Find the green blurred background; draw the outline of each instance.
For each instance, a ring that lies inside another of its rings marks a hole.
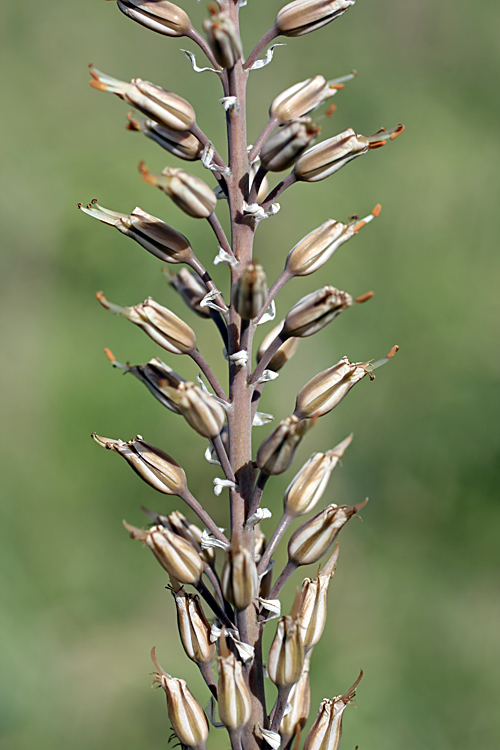
[[[353,360],[378,359],[398,342],[401,354],[371,382],[364,380],[333,414],[323,418],[303,442],[296,465],[354,432],[355,440],[328,487],[327,500],[351,504],[370,497],[362,522],[352,521],[342,534],[339,567],[331,589],[329,626],[312,659],[313,715],[321,698],[343,692],[364,668],[356,709],[347,711],[343,747],[372,750],[497,748],[500,742],[499,689],[499,400],[497,207],[499,187],[498,105],[500,8],[497,3],[380,1],[360,2],[336,23],[277,49],[273,64],[251,74],[249,140],[257,138],[273,96],[297,81],[321,72],[329,79],[357,69],[360,75],[335,97],[337,113],[322,123],[325,138],[351,125],[363,134],[404,122],[408,131],[391,145],[354,162],[325,183],[296,186],[281,198],[282,213],[258,226],[256,253],[272,280],[281,270],[286,253],[301,237],[327,219],[366,214],[380,201],[383,214],[314,276],[292,282],[279,299],[279,316],[303,294],[329,282],[356,295],[374,289],[375,299],[344,314],[325,333],[303,341],[295,360],[267,390],[261,407],[281,418],[292,410],[295,393],[308,378],[346,354]],[[126,19],[112,3],[26,0],[2,5],[2,235],[2,449],[0,745],[7,750],[165,748],[170,734],[163,697],[151,692],[149,650],[156,643],[161,664],[173,674],[184,676],[203,705],[208,693],[181,652],[165,577],[148,552],[129,540],[120,522],[145,523],[140,504],[168,512],[180,506],[141,483],[118,457],[101,450],[89,438],[91,431],[128,440],[138,432],[182,461],[193,492],[226,524],[225,497],[215,498],[210,487],[215,472],[202,458],[205,445],[180,419],[164,411],[136,381],[111,369],[101,350],[108,345],[119,359],[140,363],[163,353],[138,330],[102,309],[92,297],[99,288],[113,301],[132,305],[150,294],[182,315],[186,312],[162,276],[160,263],[125,238],[76,211],[76,203],[97,197],[105,207],[128,213],[137,204],[185,232],[208,267],[217,249],[207,226],[182,215],[163,195],[141,182],[136,165],[142,158],[154,172],[175,162],[144,137],[124,131],[127,104],[88,88],[87,62],[126,81],[137,75],[174,90],[194,103],[200,125],[223,150],[223,114],[216,76],[194,73],[178,48],[196,49],[191,42],[161,38]],[[279,2],[251,0],[242,11],[246,52],[273,21]],[[223,376],[220,344],[209,324],[187,313],[185,318],[197,328],[201,348]],[[269,483],[266,504],[275,514],[263,529],[270,534],[293,469]],[[165,354],[166,361],[191,379],[197,372],[190,362]],[[182,4],[199,24],[206,13],[206,5],[187,0]],[[223,730],[212,731],[211,749],[229,746]],[[217,283],[226,289],[226,268],[213,269]]]

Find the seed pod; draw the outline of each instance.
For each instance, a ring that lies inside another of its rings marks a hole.
[[[201,307],[200,303],[209,291],[199,275],[191,272],[187,268],[182,268],[177,274],[169,273],[168,282],[180,295],[186,304],[199,316],[205,318],[210,318],[209,307]]]
[[[203,152],[203,146],[200,142],[193,134],[188,131],[176,131],[165,127],[150,119],[141,122],[133,117],[133,111],[127,115],[128,123],[126,128],[132,131],[141,132],[156,143],[161,147],[181,159],[191,161],[200,159]]]
[[[133,366],[116,362],[112,354],[109,350],[105,350],[108,357],[113,365],[131,374],[144,384],[156,399],[167,408],[175,413],[179,414],[180,412],[176,404],[171,401],[165,387],[177,388],[185,380],[171,368],[158,358],[155,358],[145,365]]]
[[[312,293],[307,295],[294,305],[286,316],[283,331],[286,336],[305,337],[312,335],[320,330],[333,320],[338,314],[353,304],[353,299],[347,292],[339,290],[332,286],[328,285]]]
[[[186,477],[183,469],[173,458],[161,450],[147,443],[139,436],[128,442],[101,437],[93,433],[94,440],[102,446],[118,453],[126,459],[133,469],[140,477],[154,488],[165,494],[182,496],[187,489]]]
[[[190,20],[187,14],[180,8],[167,0],[117,0],[118,8],[131,19],[148,28],[161,34],[174,37],[180,37],[186,35],[192,28]]]
[[[182,587],[178,591],[172,590],[176,606],[178,626],[183,646],[188,658],[198,664],[210,663],[216,656],[216,644],[210,641],[211,628],[203,611],[197,595],[188,594]]]
[[[303,35],[320,28],[342,15],[350,6],[354,4],[355,0],[294,0],[279,11],[276,20],[276,25],[281,35],[295,37]]]
[[[318,715],[307,736],[304,746],[304,750],[338,750],[341,741],[343,712],[348,704],[352,703],[356,689],[363,675],[362,670],[357,680],[347,692],[340,696],[336,696],[330,700],[325,699],[321,702]]]
[[[83,212],[98,219],[104,223],[115,227],[122,233],[132,238],[154,256],[167,263],[189,263],[194,257],[192,249],[186,237],[159,219],[147,213],[137,206],[130,215],[123,214],[105,209],[98,204],[97,200],[93,200],[87,207],[77,205]]]
[[[404,130],[404,126],[400,125],[388,132],[384,129],[371,136],[357,135],[354,130],[350,128],[335,136],[312,147],[301,156],[294,167],[294,173],[297,180],[309,182],[317,182],[335,173],[351,160],[373,148],[377,148],[385,144],[387,140],[393,140]]]
[[[269,192],[269,184],[268,180],[265,175],[262,180],[257,194],[256,201],[259,204],[263,202],[267,196]],[[251,166],[249,172],[249,191],[250,193],[253,183],[253,182],[259,169],[259,162],[257,159]]]
[[[336,86],[332,87],[323,76],[319,75],[313,78],[307,79],[298,83],[281,93],[273,102],[270,109],[270,116],[277,118],[280,122],[285,123],[305,115],[320,106],[326,99],[335,94],[339,87]]]
[[[268,669],[269,677],[277,687],[290,687],[300,679],[304,663],[304,650],[301,632],[300,616],[298,610],[298,599],[296,599],[290,616],[284,616],[279,620],[275,636],[269,652]]]
[[[232,546],[226,551],[226,559],[221,578],[221,584],[225,599],[234,605],[240,611],[245,610],[255,599],[258,593],[258,588],[259,582],[254,557],[248,549]]]
[[[136,108],[147,117],[151,117],[154,121],[172,130],[179,131],[189,130],[196,122],[195,113],[191,105],[179,96],[151,83],[138,78],[134,79],[129,83],[116,79],[97,70],[91,64],[89,68],[92,79],[89,84],[98,90],[115,94]]]
[[[96,296],[98,300],[103,307],[123,316],[138,326],[157,343],[169,352],[176,354],[188,354],[196,348],[196,341],[194,332],[188,325],[172,312],[149,297],[143,302],[135,306],[128,307],[116,305],[108,301],[100,291]]]
[[[278,372],[293,356],[298,346],[299,338],[289,337],[284,342],[279,348],[268,364],[266,369]],[[271,344],[283,329],[284,321],[276,325],[264,338],[257,352],[257,362],[261,362],[260,361]]]
[[[130,534],[131,538],[145,542],[152,551],[158,561],[171,577],[182,584],[196,585],[200,579],[203,572],[203,563],[200,556],[191,543],[180,537],[161,525],[152,527],[147,531],[134,527],[123,521],[124,526]]]
[[[267,298],[268,291],[265,272],[261,265],[256,263],[250,263],[245,269],[235,284],[233,294],[233,304],[236,311],[243,319],[250,320],[256,317],[261,310]]]
[[[279,730],[282,740],[282,747],[286,750],[291,744],[291,740],[299,736],[308,719],[310,707],[310,691],[309,678],[310,652],[305,658],[301,676],[298,682],[293,685],[287,700],[292,709],[283,717]]]
[[[166,167],[159,176],[151,175],[148,169],[141,163],[139,168],[145,182],[162,190],[182,211],[194,218],[207,218],[213,212],[217,200],[214,193],[203,180],[187,173],[183,169]]]
[[[260,160],[263,168],[271,172],[280,172],[288,169],[296,162],[299,157],[314,141],[320,129],[313,122],[308,116],[292,121],[282,127],[263,144],[260,154]]]
[[[165,385],[163,390],[192,428],[202,436],[212,440],[220,433],[225,420],[225,411],[212,395],[208,394],[192,382],[182,382],[176,389]]]
[[[302,388],[297,397],[294,414],[300,419],[318,417],[322,416],[330,412],[347,394],[353,386],[367,375],[370,375],[369,363],[350,363],[347,357],[343,357],[336,365],[320,373],[313,378]]]
[[[245,726],[250,719],[252,710],[251,695],[243,674],[242,665],[228,649],[224,634],[220,637],[220,654],[217,660],[218,666],[218,688],[217,693],[219,718],[228,730],[238,730]]]
[[[290,561],[298,566],[312,564],[318,561],[328,550],[335,540],[339,532],[347,522],[365,503],[354,506],[339,506],[332,504],[298,528],[291,537],[288,546],[288,553]]]
[[[242,43],[237,28],[227,13],[223,12],[218,13],[216,5],[209,5],[211,16],[203,22],[203,26],[207,39],[209,45],[213,53],[215,58],[222,68],[229,69],[233,68],[235,64],[242,56]]]
[[[302,585],[300,609],[300,618],[305,652],[309,653],[314,646],[319,642],[326,623],[327,611],[327,599],[329,583],[335,571],[338,554],[338,546],[332,556],[316,579],[305,578]]]
[[[352,439],[351,435],[334,448],[326,453],[314,453],[292,480],[285,492],[284,499],[284,509],[287,514],[295,517],[306,514],[314,508],[322,497],[331,475]]]
[[[211,548],[203,550],[201,546],[202,530],[195,524],[191,522],[179,511],[174,511],[167,517],[161,517],[165,522],[161,524],[166,526],[174,533],[191,543],[201,557],[207,564],[212,565],[215,559],[215,550]]]
[[[306,421],[301,421],[292,415],[281,421],[279,425],[263,442],[258,450],[256,460],[257,467],[265,474],[272,475],[276,475],[284,472],[289,466],[293,459],[296,450],[303,436],[310,426],[310,423]]]
[[[157,671],[154,674],[154,683],[163,689],[166,693],[168,714],[174,732],[183,746],[200,750],[204,749],[209,731],[209,725],[204,711],[188,689],[185,680],[170,677],[160,666],[155,655],[155,649],[153,648],[151,654],[153,662]]]

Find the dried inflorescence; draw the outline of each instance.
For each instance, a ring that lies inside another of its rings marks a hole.
[[[326,179],[355,158],[394,140],[404,130],[402,125],[364,137],[351,128],[316,143],[320,129],[309,116],[353,78],[355,73],[328,81],[318,74],[289,87],[272,100],[267,123],[251,147],[247,145],[245,88],[249,76],[272,60],[273,48],[258,59],[273,38],[302,36],[332,22],[354,5],[354,0],[296,0],[281,8],[274,23],[245,61],[239,28],[239,0],[228,0],[212,6],[203,27],[206,40],[195,28],[186,12],[167,0],[117,0],[122,13],[145,28],[167,37],[186,37],[199,45],[212,67],[200,69],[188,51],[195,71],[210,71],[220,78],[227,124],[227,163],[197,124],[194,107],[178,95],[137,77],[127,83],[90,68],[92,87],[115,94],[148,118],[144,120],[129,111],[127,129],[144,134],[171,156],[189,162],[200,161],[207,171],[206,181],[170,164],[156,176],[141,162],[139,168],[144,182],[162,190],[188,217],[206,220],[216,239],[202,261],[185,235],[138,207],[127,214],[105,209],[95,200],[81,210],[134,240],[163,263],[187,266],[175,273],[164,267],[171,288],[197,316],[214,320],[228,366],[228,384],[223,386],[199,349],[193,328],[168,308],[150,298],[133,306],[110,303],[101,291],[96,295],[101,305],[133,322],[167,353],[192,357],[202,374],[192,383],[155,355],[147,364],[121,363],[106,349],[111,365],[136,377],[169,412],[167,420],[178,414],[206,442],[205,459],[218,468],[213,483],[214,494],[229,493],[230,527],[224,534],[221,511],[214,519],[189,489],[185,471],[169,454],[138,436],[129,442],[92,435],[100,445],[123,456],[139,477],[160,493],[179,497],[198,518],[200,526],[177,510],[167,515],[143,509],[153,522],[147,530],[123,522],[132,538],[144,542],[167,574],[177,613],[180,640],[187,656],[198,666],[210,692],[208,717],[183,680],[172,677],[158,664],[154,649],[155,683],[166,692],[169,721],[182,747],[205,750],[210,723],[227,728],[233,750],[297,749],[309,715],[311,655],[325,628],[329,586],[337,564],[339,535],[345,524],[363,508],[367,501],[351,506],[331,502],[311,516],[328,491],[330,477],[353,439],[351,435],[326,452],[315,452],[290,481],[283,498],[283,515],[268,539],[262,528],[272,513],[261,504],[267,483],[290,467],[296,451],[320,417],[332,411],[359,381],[392,358],[398,347],[377,362],[351,362],[347,355],[310,379],[297,394],[293,413],[282,418],[255,450],[252,444],[252,427],[272,422],[273,416],[257,411],[265,384],[274,380],[294,355],[301,340],[317,333],[354,304],[370,299],[372,292],[355,297],[328,284],[304,296],[253,346],[258,327],[275,319],[275,298],[290,279],[309,275],[326,265],[335,252],[381,212],[379,204],[364,219],[328,220],[302,238],[284,257],[284,271],[269,287],[264,267],[252,256],[258,222],[277,213],[276,198],[298,181],[309,183]],[[346,693],[324,700],[305,741],[304,750],[338,750],[344,710],[354,697],[361,675]],[[280,597],[283,587],[299,567],[318,563],[330,551],[330,558],[313,576],[304,578],[289,615],[282,615]],[[288,563],[276,576],[272,558],[292,522],[305,516],[288,540]],[[222,294],[205,267],[215,254],[214,264],[224,263],[230,271],[230,287]],[[279,618],[269,654],[263,653],[262,636],[267,622]],[[231,232],[229,240],[217,216],[216,207],[227,205]],[[275,705],[266,705],[265,678],[269,677],[278,690]],[[269,193],[268,178],[278,172],[289,172]]]

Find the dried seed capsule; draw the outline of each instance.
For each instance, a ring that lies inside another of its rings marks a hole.
[[[216,657],[216,644],[210,641],[211,628],[203,611],[197,595],[189,594],[181,587],[178,591],[172,590],[176,606],[179,631],[184,649],[188,657],[197,664],[209,663]]]
[[[170,677],[160,666],[155,655],[154,647],[151,653],[153,662],[157,671],[154,674],[154,683],[163,688],[166,694],[168,714],[174,732],[183,746],[200,750],[204,749],[209,731],[208,721],[202,708],[188,689],[185,680]]]
[[[192,428],[201,435],[209,439],[213,439],[221,432],[225,419],[225,411],[215,398],[193,383],[189,382],[181,382],[177,388],[171,388],[165,385],[163,390]]]
[[[115,227],[122,233],[132,238],[152,254],[164,262],[176,264],[181,263],[188,263],[193,259],[194,255],[189,242],[186,237],[159,219],[147,213],[137,206],[130,215],[123,214],[111,211],[100,206],[94,199],[87,207],[78,206],[85,213],[98,219],[104,223]]]
[[[174,37],[180,37],[186,35],[192,28],[190,20],[187,14],[180,8],[167,0],[117,0],[118,8],[126,15],[133,20],[148,28],[161,34]]]
[[[270,116],[275,117],[283,123],[289,122],[294,119],[305,115],[309,112],[315,109],[326,99],[336,93],[336,89],[331,89],[323,76],[319,75],[313,78],[307,79],[298,83],[281,93],[273,102],[270,109]]]
[[[133,469],[143,480],[162,493],[182,496],[187,488],[186,477],[183,469],[173,458],[163,451],[147,443],[139,436],[128,442],[101,437],[93,433],[94,440],[102,446],[118,453],[126,459]]]
[[[224,726],[230,730],[238,730],[247,724],[251,716],[251,695],[243,674],[242,665],[228,648],[223,634],[220,639],[220,654],[217,660],[218,664],[218,688],[217,692],[219,717]]]
[[[203,550],[201,546],[202,532],[200,528],[190,521],[179,511],[174,511],[167,517],[162,517],[163,525],[167,525],[170,530],[192,544],[202,558],[207,564],[212,565],[215,559],[215,550],[211,548]]]
[[[267,298],[268,291],[265,272],[261,265],[257,263],[250,263],[245,269],[242,274],[234,285],[233,298],[233,304],[236,311],[243,319],[250,320],[256,317],[261,310]]]
[[[314,508],[322,496],[325,490],[332,472],[352,440],[352,435],[326,453],[314,453],[292,480],[287,489],[284,496],[284,509],[286,513],[295,517],[306,514]]]
[[[301,594],[300,615],[302,634],[305,652],[308,653],[319,642],[326,623],[327,611],[327,598],[329,583],[335,571],[338,550],[338,546],[331,558],[316,579],[305,578],[303,582]]]
[[[297,181],[316,182],[326,178],[340,169],[351,160],[373,148],[377,148],[385,144],[387,140],[393,140],[404,130],[404,126],[399,125],[395,128],[388,131],[384,129],[371,136],[357,135],[354,130],[350,128],[335,136],[312,147],[301,156],[294,167],[294,173]]]
[[[343,713],[345,709],[353,700],[357,686],[364,674],[361,670],[359,677],[349,690],[341,696],[337,696],[330,700],[325,699],[321,702],[318,715],[307,736],[304,746],[304,750],[338,750],[341,741]]]
[[[149,297],[143,302],[135,306],[128,307],[116,305],[108,301],[100,291],[96,296],[101,305],[115,313],[122,315],[145,331],[153,340],[169,352],[176,354],[188,354],[196,348],[196,341],[194,332],[188,325],[172,312]]]
[[[214,193],[203,180],[187,173],[183,169],[166,167],[159,176],[151,175],[148,169],[141,163],[139,168],[145,182],[159,188],[169,196],[178,207],[193,218],[207,218],[214,210],[217,200]]]
[[[257,595],[259,582],[254,557],[249,550],[241,547],[235,547],[231,546],[226,553],[226,559],[222,574],[221,581],[222,588],[225,598],[239,610],[245,610],[255,599]]]
[[[281,35],[295,37],[303,35],[320,28],[342,15],[350,6],[354,4],[355,0],[294,0],[279,11],[276,20],[276,25]]]
[[[311,564],[317,562],[328,550],[335,540],[339,532],[345,524],[365,503],[353,507],[345,506],[330,505],[318,514],[298,528],[291,537],[288,546],[289,560],[298,566]]]
[[[325,415],[338,405],[354,385],[370,373],[369,363],[352,363],[344,356],[336,365],[320,373],[310,380],[301,390],[297,396],[295,414],[300,419],[318,417]]]
[[[297,737],[305,725],[309,716],[310,704],[310,694],[309,675],[310,653],[305,658],[301,676],[298,682],[293,685],[287,700],[292,709],[283,717],[279,730],[282,740],[282,747],[286,750],[291,744],[291,740]]]
[[[185,380],[171,368],[158,358],[155,358],[145,365],[133,366],[116,362],[112,354],[109,350],[105,350],[108,357],[114,366],[118,367],[126,372],[130,373],[146,386],[155,398],[167,408],[175,413],[179,414],[180,412],[176,404],[171,401],[168,393],[164,389],[166,385],[172,388],[177,388]]]
[[[289,687],[298,682],[302,673],[304,662],[304,650],[301,632],[300,616],[298,610],[298,601],[296,599],[290,616],[284,616],[279,620],[275,636],[269,652],[268,669],[270,679],[279,687]]]
[[[222,68],[231,69],[242,56],[242,43],[237,28],[227,13],[223,12],[218,13],[216,5],[209,5],[211,16],[203,22],[203,26],[207,39],[209,45],[213,53],[215,58]]]
[[[295,353],[299,343],[299,338],[289,337],[284,342],[279,348],[267,365],[267,369],[277,372],[292,358]],[[284,321],[282,321],[270,331],[263,340],[257,352],[257,362],[261,362],[260,361],[271,344],[283,329]]]
[[[152,551],[158,561],[171,577],[182,584],[197,584],[203,572],[203,562],[200,556],[192,544],[163,526],[153,526],[147,531],[134,527],[123,521],[124,526],[130,534],[131,538],[145,542]]]
[[[91,64],[90,73],[92,78],[90,85],[98,90],[115,94],[155,121],[169,129],[177,131],[187,131],[195,124],[195,112],[189,103],[177,95],[151,83],[138,78],[134,79],[129,83],[114,78],[98,71]]]
[[[141,132],[164,149],[183,160],[192,161],[200,159],[203,152],[203,146],[197,138],[191,133],[187,131],[176,131],[165,127],[150,119],[141,122],[133,117],[133,111],[127,115],[128,122],[127,129],[132,131]]]
[[[197,314],[201,317],[208,318],[210,314],[208,307],[201,307],[201,302],[208,292],[208,289],[198,274],[191,272],[187,268],[182,268],[177,274],[169,273],[168,278],[169,283],[180,295],[186,304]]]
[[[264,169],[271,172],[280,172],[288,169],[296,162],[299,157],[314,141],[320,129],[313,122],[308,116],[301,119],[293,120],[281,128],[263,144],[260,154],[260,160]]]
[[[283,331],[286,336],[305,337],[312,335],[320,330],[333,320],[338,314],[353,304],[353,299],[347,292],[339,290],[332,286],[328,285],[306,296],[294,305],[286,316]]]
[[[293,459],[297,447],[306,431],[310,428],[310,423],[306,421],[301,421],[292,415],[281,421],[279,425],[263,442],[258,450],[256,460],[257,467],[264,473],[270,475],[276,475],[284,472],[289,466]]]

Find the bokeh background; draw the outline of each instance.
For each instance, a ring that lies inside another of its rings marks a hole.
[[[360,75],[335,97],[337,113],[322,123],[325,138],[351,125],[363,134],[404,122],[408,131],[394,143],[354,162],[325,183],[296,186],[281,198],[282,212],[259,226],[256,253],[272,280],[281,270],[286,253],[301,237],[327,219],[367,214],[380,201],[383,213],[316,275],[290,283],[279,299],[280,316],[302,295],[328,282],[357,295],[374,289],[375,299],[344,314],[325,333],[303,341],[295,358],[266,392],[262,408],[281,418],[292,410],[295,393],[308,378],[346,354],[353,360],[379,359],[397,342],[401,354],[370,383],[365,379],[332,414],[322,419],[303,442],[296,465],[354,432],[355,438],[323,501],[352,504],[370,496],[362,523],[353,519],[342,535],[339,568],[331,588],[329,626],[312,659],[312,716],[321,698],[343,692],[364,667],[356,708],[347,710],[343,747],[376,750],[460,750],[499,747],[499,468],[498,234],[500,6],[492,2],[383,0],[359,3],[334,24],[277,49],[273,64],[251,74],[249,142],[263,127],[271,98],[297,81],[321,72],[329,79],[357,69]],[[161,663],[173,674],[185,677],[202,704],[209,695],[181,651],[165,577],[148,552],[131,543],[120,522],[145,523],[139,505],[170,512],[179,504],[144,485],[119,458],[99,449],[90,439],[90,431],[127,440],[139,432],[183,462],[192,489],[222,526],[226,522],[225,499],[212,496],[213,469],[203,461],[204,441],[190,433],[182,420],[163,410],[136,381],[111,369],[101,350],[110,346],[118,359],[141,363],[163,353],[139,331],[101,308],[92,295],[101,288],[111,300],[131,305],[151,294],[196,325],[201,348],[223,377],[220,343],[208,323],[193,318],[165,282],[160,263],[125,238],[76,211],[76,204],[96,197],[107,207],[127,213],[137,204],[185,232],[208,267],[217,249],[208,227],[181,214],[163,195],[141,182],[136,165],[141,158],[156,172],[175,161],[144,137],[124,130],[127,104],[88,88],[87,62],[126,81],[137,75],[174,90],[194,103],[200,125],[223,150],[224,127],[218,82],[211,73],[195,74],[178,48],[196,49],[192,43],[161,38],[124,18],[113,3],[27,0],[2,4],[2,199],[1,348],[2,448],[0,745],[7,750],[165,748],[170,733],[163,696],[151,693],[149,650],[155,643]],[[251,0],[242,11],[246,52],[272,23],[280,2]],[[263,530],[271,532],[293,469],[269,483],[266,504],[275,514]],[[191,379],[197,373],[189,362],[165,353],[166,361]],[[198,25],[206,13],[205,4],[182,2]],[[211,749],[229,745],[222,730],[212,731]],[[226,289],[226,270],[213,269],[217,283]]]

